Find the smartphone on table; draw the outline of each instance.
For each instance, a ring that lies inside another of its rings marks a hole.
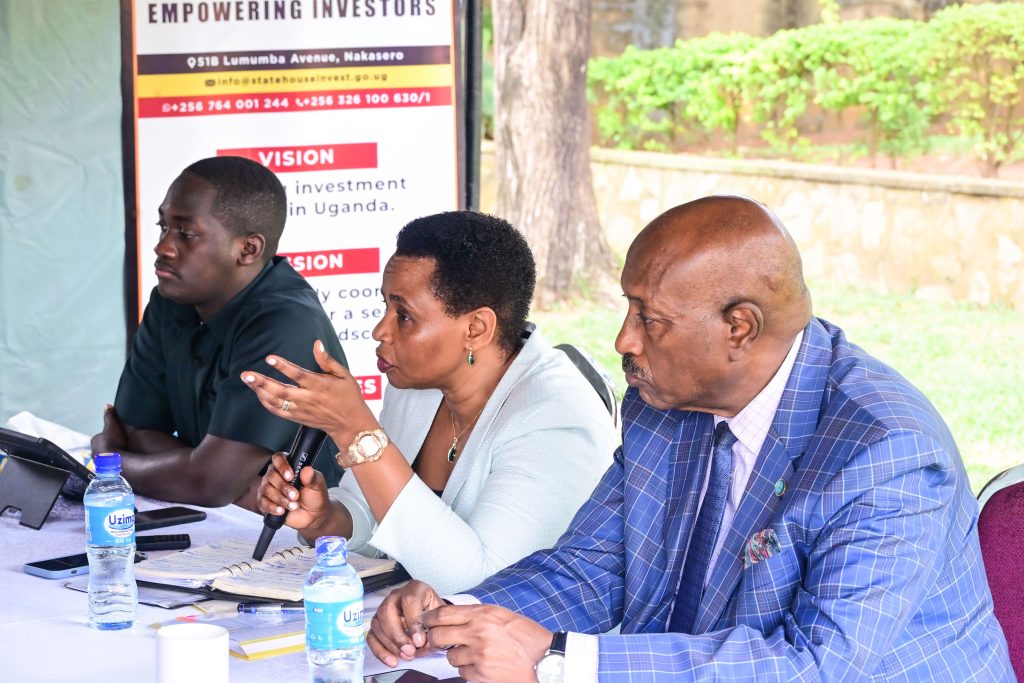
[[[48,579],[57,579],[85,575],[89,574],[88,559],[86,552],[62,557],[26,563],[23,568],[26,573]],[[147,558],[145,555],[137,552],[135,556],[135,564]]]
[[[414,670],[404,669],[364,676],[363,683],[466,683],[464,679],[458,677],[454,678],[441,680],[431,675]]]
[[[204,520],[207,516],[205,512],[181,506],[173,506],[171,507],[141,511],[137,511],[135,520],[137,532],[181,524],[189,523]]]

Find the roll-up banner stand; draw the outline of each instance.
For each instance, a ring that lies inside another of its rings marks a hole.
[[[382,314],[381,270],[394,248],[396,232],[408,221],[422,215],[475,205],[478,144],[466,144],[466,131],[477,130],[478,113],[464,105],[463,37],[473,66],[478,63],[479,0],[457,6],[457,0],[183,0],[160,2],[121,0],[123,73],[126,224],[126,312],[130,340],[155,282],[153,249],[158,238],[157,209],[171,183],[190,162],[216,155],[240,155],[259,161],[276,173],[287,191],[288,219],[279,250],[315,290],[332,321],[368,403],[377,411],[385,379],[377,370],[371,331]]]

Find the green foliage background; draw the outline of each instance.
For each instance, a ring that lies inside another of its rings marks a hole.
[[[863,146],[869,155],[884,154],[893,159],[928,149],[931,128],[938,125],[971,140],[988,176],[996,174],[1000,165],[1015,158],[1024,129],[1024,3],[951,6],[927,22],[883,18],[864,21],[822,23],[761,38],[740,34],[717,34],[675,43],[674,47],[643,51],[628,47],[620,56],[590,60],[589,81],[603,143],[622,148],[664,151],[718,137],[731,143],[735,151],[741,126],[750,128],[776,152],[787,153],[808,144],[808,135],[825,127],[829,116],[836,122],[857,118],[864,135]]]

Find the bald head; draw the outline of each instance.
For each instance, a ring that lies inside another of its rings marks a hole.
[[[627,256],[646,263],[652,274],[657,273],[662,287],[679,287],[718,305],[722,312],[742,302],[750,302],[760,309],[764,317],[765,333],[790,339],[807,324],[811,313],[810,298],[803,277],[801,259],[797,248],[788,232],[775,215],[763,205],[748,198],[733,196],[709,196],[670,209],[653,220],[635,239]]]
[[[801,260],[796,245],[778,219],[764,206],[750,199],[730,196],[710,196],[670,209],[651,222],[635,239],[628,252],[622,275],[623,290],[631,308],[616,343],[630,384],[639,388],[644,399],[656,407],[698,410],[729,416],[736,414],[768,383],[780,366],[798,332],[806,326],[811,316],[811,301],[803,278]]]

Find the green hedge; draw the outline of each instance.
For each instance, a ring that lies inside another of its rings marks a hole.
[[[929,39],[925,53],[928,81],[934,84],[934,100],[939,111],[949,112],[948,126],[954,132],[976,140],[976,153],[984,163],[988,175],[995,175],[1000,165],[1012,158],[1024,132],[1024,4],[1010,3],[951,7],[937,14],[928,26]]]
[[[692,140],[716,131],[722,131],[734,137],[747,99],[746,90],[750,70],[749,59],[758,44],[758,39],[743,34],[715,35],[700,39],[677,43],[675,47],[644,51],[628,47],[620,57],[590,60],[588,76],[591,85],[603,91],[607,104],[598,109],[598,125],[603,136],[618,147],[664,150],[672,142]]]
[[[819,24],[759,38],[741,34],[718,34],[676,43],[674,47],[645,51],[628,48],[620,57],[591,59],[589,73],[592,100],[597,104],[597,123],[604,142],[622,148],[665,150],[719,136],[735,145],[742,126],[753,130],[774,149],[785,152],[806,144],[809,133],[827,126],[829,116],[840,122],[858,118],[865,136],[863,142],[872,157],[879,152],[894,158],[926,150],[929,129],[938,123],[947,124],[952,132],[977,140],[977,152],[990,174],[1012,157],[1024,129],[1021,99],[1024,91],[1024,3],[955,6],[938,13],[930,22],[888,19]]]

